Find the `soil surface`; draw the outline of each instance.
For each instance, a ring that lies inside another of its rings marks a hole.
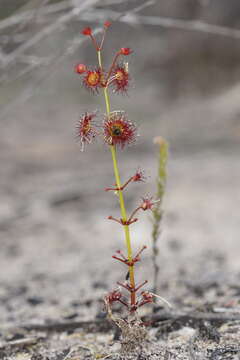
[[[116,326],[107,319],[103,301],[104,296],[126,278],[126,267],[111,258],[117,249],[125,250],[122,228],[116,223],[107,219],[109,215],[119,217],[118,197],[103,190],[114,183],[111,156],[105,144],[92,144],[81,154],[80,145],[74,142],[74,125],[81,113],[98,109],[101,124],[104,111],[102,96],[91,96],[81,85],[80,79],[72,70],[79,61],[95,68],[96,54],[86,41],[73,54],[69,49],[85,23],[77,18],[65,29],[63,25],[56,34],[47,36],[26,55],[28,65],[38,59],[30,54],[42,55],[44,63],[48,63],[48,56],[55,54],[51,66],[36,67],[29,77],[22,75],[1,90],[1,102],[8,104],[1,109],[0,156],[0,360],[81,360],[106,359],[215,360],[240,359],[240,269],[239,214],[240,192],[239,142],[240,136],[239,107],[239,41],[209,34],[137,24],[132,27],[123,22],[113,26],[104,49],[104,67],[108,64],[115,50],[127,45],[135,50],[128,63],[132,80],[128,96],[111,96],[111,109],[126,109],[129,119],[140,125],[138,144],[118,153],[122,180],[127,180],[139,166],[146,171],[146,183],[128,185],[126,192],[126,203],[129,214],[138,205],[141,197],[156,193],[157,151],[152,142],[153,136],[162,135],[168,140],[170,147],[167,190],[163,205],[164,216],[159,244],[159,267],[158,294],[171,304],[171,311],[159,299],[155,307],[147,305],[138,313],[148,324],[149,338],[142,348],[129,356],[120,353],[120,335]],[[214,14],[217,3],[221,8],[220,26],[232,26],[239,23],[238,1],[229,2],[223,1],[156,1],[156,6],[145,10],[144,15],[173,17],[177,19],[201,20],[208,23],[218,24]],[[145,290],[153,289],[153,274],[150,212],[142,212],[137,223],[130,225],[134,254],[142,245],[148,245],[135,269],[138,283],[148,280]],[[115,305],[113,311],[116,316],[125,316],[124,309]],[[195,15],[194,3],[202,7],[202,17]],[[36,35],[44,22],[34,21]],[[115,10],[126,12],[128,7],[120,4]],[[8,72],[14,77],[14,65]],[[48,24],[52,27],[52,16]]]
[[[5,147],[0,154],[5,166],[1,168],[1,216],[0,229],[1,233],[0,312],[1,321],[0,340],[0,355],[2,359],[128,359],[126,355],[119,357],[119,333],[114,325],[107,321],[102,299],[107,292],[115,287],[116,281],[124,279],[126,269],[110,257],[119,248],[123,249],[122,233],[117,224],[106,220],[107,216],[119,214],[116,196],[102,190],[112,182],[112,170],[108,151],[96,144],[82,154],[77,146],[53,147],[48,151],[39,143],[30,149],[26,148],[17,153]],[[229,147],[224,151],[208,148],[201,152],[181,153],[172,152],[170,157],[168,187],[164,205],[165,217],[159,242],[159,262],[160,266],[159,293],[172,304],[171,314],[181,311],[188,314],[213,312],[230,316],[228,321],[185,318],[181,316],[160,321],[149,327],[149,344],[136,355],[132,355],[129,359],[239,359],[240,349],[240,327],[239,310],[239,243],[236,236],[239,226],[237,206],[239,202],[239,175],[238,158],[234,149]],[[127,205],[129,209],[133,208],[141,196],[155,191],[154,179],[156,171],[155,150],[150,142],[137,144],[128,152],[120,152],[123,180],[140,164],[151,176],[146,183],[133,185],[126,191]],[[138,281],[149,279],[146,289],[152,288],[151,229],[149,217],[142,213],[140,221],[132,226],[133,243],[135,252],[143,244],[149,246],[136,269]],[[152,307],[148,304],[139,315],[151,318]],[[166,311],[159,302],[154,311],[154,317]],[[116,314],[122,313],[122,308],[116,307]]]

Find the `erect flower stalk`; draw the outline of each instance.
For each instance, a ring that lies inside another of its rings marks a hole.
[[[126,257],[120,250],[112,257],[128,267],[128,270],[125,282],[116,282],[122,289],[130,294],[130,300],[125,298],[120,289],[115,289],[104,298],[110,315],[111,311],[111,304],[118,301],[127,308],[130,314],[135,314],[138,308],[145,304],[153,302],[153,296],[148,291],[142,291],[139,295],[139,291],[147,282],[147,280],[137,285],[135,281],[135,264],[140,261],[140,255],[147,246],[142,246],[135,256],[133,254],[130,233],[130,225],[139,220],[135,216],[139,211],[153,210],[154,205],[158,200],[153,201],[151,197],[146,197],[142,198],[141,202],[129,216],[126,209],[124,197],[124,190],[130,183],[141,182],[145,181],[144,173],[140,168],[123,183],[121,181],[117,157],[117,148],[123,149],[135,141],[136,137],[136,125],[130,121],[124,111],[111,111],[109,91],[110,86],[114,93],[123,93],[127,91],[130,79],[128,71],[128,62],[117,63],[118,59],[129,55],[133,52],[130,48],[124,47],[117,51],[108,70],[105,73],[102,61],[102,50],[107,29],[110,27],[111,23],[107,21],[104,24],[102,40],[98,42],[89,26],[82,30],[82,34],[90,38],[97,53],[98,66],[94,68],[90,68],[81,63],[75,66],[75,72],[82,76],[82,82],[84,86],[94,94],[98,95],[100,90],[104,93],[106,112],[102,126],[98,126],[95,120],[96,112],[85,112],[81,117],[77,125],[77,134],[84,150],[85,144],[89,144],[99,136],[109,147],[111,154],[115,179],[115,184],[111,187],[106,187],[106,191],[112,190],[117,194],[120,206],[121,218],[117,218],[110,216],[107,218],[114,221],[122,226],[124,232],[126,248]],[[134,319],[137,328],[139,321],[136,316],[129,319],[129,327]]]
[[[125,240],[127,249],[128,259],[128,263],[132,262],[132,250],[130,234],[129,224],[127,224],[127,214],[125,204],[120,176],[116,151],[116,147],[113,143],[111,146],[110,144],[110,149],[112,157],[114,172],[118,195],[121,212],[122,219],[125,223],[124,228]],[[106,111],[107,117],[110,118],[110,100],[107,86],[103,88],[105,101]],[[134,264],[131,266],[129,266],[129,277],[131,288],[135,290],[135,281],[134,268]],[[136,304],[136,293],[134,290],[131,294],[131,308],[134,309]],[[98,60],[100,69],[102,69],[102,61],[101,50],[98,50],[97,55],[98,53]],[[117,53],[117,55],[114,60],[111,68],[110,69],[110,75],[115,63],[116,59],[120,54]]]

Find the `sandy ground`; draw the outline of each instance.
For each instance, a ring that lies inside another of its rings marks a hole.
[[[79,62],[95,66],[96,57],[87,41],[74,52],[67,54],[69,46],[77,39],[84,24],[77,19],[34,46],[29,53],[41,56],[54,55],[52,65],[39,67],[28,75],[15,78],[19,71],[17,63],[0,76],[14,79],[1,88],[0,180],[0,360],[57,360],[128,359],[127,355],[119,356],[120,343],[119,334],[114,325],[106,320],[103,298],[126,274],[126,269],[111,258],[117,249],[124,249],[122,229],[106,217],[120,215],[116,195],[104,192],[104,188],[113,184],[113,172],[109,152],[105,145],[99,144],[87,147],[86,152],[81,153],[79,144],[74,144],[74,125],[80,114],[87,110],[103,109],[103,97],[91,97],[81,86],[81,82],[73,71],[74,65]],[[126,109],[130,119],[139,123],[141,136],[134,147],[119,153],[122,180],[127,179],[139,166],[146,171],[147,183],[130,185],[126,192],[126,203],[129,212],[136,207],[141,196],[155,194],[156,152],[151,140],[156,134],[166,137],[170,145],[167,192],[164,202],[165,213],[159,245],[159,294],[172,304],[171,312],[158,303],[153,314],[151,305],[141,309],[140,315],[148,317],[161,315],[168,310],[168,316],[149,328],[149,340],[139,354],[133,354],[129,359],[192,360],[240,360],[240,310],[239,225],[240,179],[239,156],[240,127],[239,122],[239,42],[230,38],[180,30],[141,25],[131,26],[121,23],[113,26],[104,49],[104,66],[108,64],[115,50],[127,45],[135,50],[128,63],[132,80],[128,96],[112,96],[112,109]],[[224,1],[197,1],[197,10],[192,1],[175,1],[159,2],[143,14],[204,21],[225,26],[238,26],[238,2],[227,7]],[[136,269],[137,281],[149,280],[146,289],[151,290],[153,276],[150,214],[141,213],[140,221],[131,227],[134,252],[145,243],[148,247]],[[203,319],[209,312],[230,317],[221,321]],[[31,37],[41,29],[42,23],[38,26],[26,28]],[[116,306],[113,313],[124,316],[123,309]],[[190,318],[199,312],[204,317],[199,320]],[[120,5],[115,10],[126,12],[128,8]],[[170,317],[181,312],[189,316]],[[1,51],[10,51],[7,44]],[[216,12],[216,2],[222,11]]]
[[[17,326],[58,322],[92,320],[104,317],[102,298],[114,285],[117,280],[123,279],[125,269],[119,264],[114,263],[111,257],[115,250],[124,246],[121,231],[116,223],[106,220],[107,215],[118,215],[117,200],[114,195],[103,192],[104,187],[111,184],[112,172],[109,153],[100,146],[102,152],[100,156],[99,146],[94,146],[85,153],[80,155],[78,147],[69,146],[62,149],[54,146],[51,151],[37,144],[33,149],[24,148],[21,153],[3,151],[1,155],[5,166],[1,168],[1,220],[0,224],[1,244],[0,300],[2,356],[8,359],[77,359],[116,358],[119,346],[113,339],[112,330],[103,333],[81,329],[51,333],[30,331],[31,336],[37,337],[37,343],[21,348],[11,345],[6,349],[6,343],[30,335],[21,329],[16,331]],[[239,293],[239,244],[238,240],[239,218],[237,207],[239,200],[239,176],[238,157],[234,148],[229,147],[225,149],[206,149],[201,152],[184,153],[173,151],[170,156],[168,187],[164,205],[165,213],[162,236],[159,243],[160,253],[159,257],[160,271],[159,284],[160,294],[168,300],[176,310],[192,310],[207,307],[225,309],[230,313],[239,311],[238,297]],[[138,359],[239,359],[239,332],[238,321],[215,327],[219,337],[203,338],[197,326],[185,324],[163,330],[162,325],[150,330],[151,345]],[[128,189],[126,195],[128,209],[134,208],[140,196],[153,193],[156,168],[153,146],[149,145],[144,147],[141,143],[130,150],[130,154],[119,153],[122,165],[122,177],[126,178],[139,164],[151,175],[146,183]],[[143,243],[149,246],[137,268],[138,281],[149,279],[148,290],[152,285],[151,241],[149,216],[142,214],[140,223],[131,226],[135,252]],[[152,309],[148,305],[142,314],[150,314]]]

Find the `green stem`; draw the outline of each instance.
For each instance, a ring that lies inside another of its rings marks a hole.
[[[110,113],[110,103],[107,87],[104,87],[104,95],[105,99],[106,109],[108,116]],[[99,49],[97,52],[98,56],[98,60],[100,68],[102,69],[102,63],[101,52]]]
[[[117,187],[120,189],[122,187],[121,182],[118,165],[116,153],[116,148],[114,145],[110,145],[110,149],[112,157],[115,178]],[[129,225],[124,225],[125,240],[127,249],[128,256],[128,260],[132,262],[132,254],[131,241],[130,236]],[[127,221],[127,215],[126,211],[124,198],[122,190],[118,190],[118,194],[121,213],[121,214],[123,221]],[[110,115],[110,101],[107,87],[104,87],[104,94],[106,107],[106,111],[108,116]],[[130,266],[129,268],[129,272],[130,284],[133,290],[135,287],[134,266]],[[132,291],[131,296],[131,304],[133,307],[136,303],[136,293]],[[101,52],[100,50],[97,52],[98,56],[98,60],[100,68],[102,69],[102,63]]]
[[[119,172],[116,155],[116,150],[115,146],[110,146],[110,148],[112,156],[114,171],[116,182],[116,184],[118,188],[121,188],[121,184]],[[131,262],[132,258],[132,253],[130,236],[129,225],[124,225],[125,236],[126,244],[128,252],[128,258]],[[122,218],[125,222],[127,220],[127,216],[126,212],[124,199],[122,190],[118,190],[118,193],[120,206]]]

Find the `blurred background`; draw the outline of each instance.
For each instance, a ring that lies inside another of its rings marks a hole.
[[[129,58],[129,71],[133,79],[127,96],[111,94],[112,109],[127,111],[130,119],[138,124],[140,136],[136,145],[118,154],[123,179],[127,179],[139,166],[146,170],[147,183],[133,185],[127,190],[126,197],[129,211],[135,207],[142,195],[154,194],[157,163],[157,151],[152,140],[154,136],[161,135],[169,141],[170,151],[167,192],[164,204],[165,216],[159,247],[160,277],[159,283],[163,296],[180,305],[193,281],[219,281],[224,285],[224,279],[239,278],[239,192],[240,88],[240,0],[38,0],[0,0],[0,6],[0,173],[0,259],[1,267],[0,278],[1,318],[6,322],[40,318],[57,318],[83,299],[98,299],[124,276],[120,265],[112,263],[111,256],[115,250],[124,246],[121,231],[117,225],[106,220],[108,215],[118,216],[118,205],[115,197],[102,190],[114,182],[110,155],[106,146],[96,142],[81,152],[79,143],[75,139],[75,126],[81,114],[87,110],[99,110],[100,121],[104,108],[103,95],[92,96],[82,85],[80,77],[74,73],[74,67],[78,62],[95,66],[97,59],[92,43],[80,34],[83,27],[91,26],[100,38],[105,19],[114,22],[108,32],[104,48],[104,65],[108,67],[115,52],[122,46],[135,50]],[[142,244],[150,245],[137,275],[141,280],[141,271],[151,280],[151,227],[149,217],[142,213],[141,222],[132,226],[135,251]],[[206,296],[206,301],[218,301],[216,292],[210,291]],[[83,310],[78,310],[78,315],[89,317],[89,308],[86,316]],[[225,292],[229,302],[232,295]]]

